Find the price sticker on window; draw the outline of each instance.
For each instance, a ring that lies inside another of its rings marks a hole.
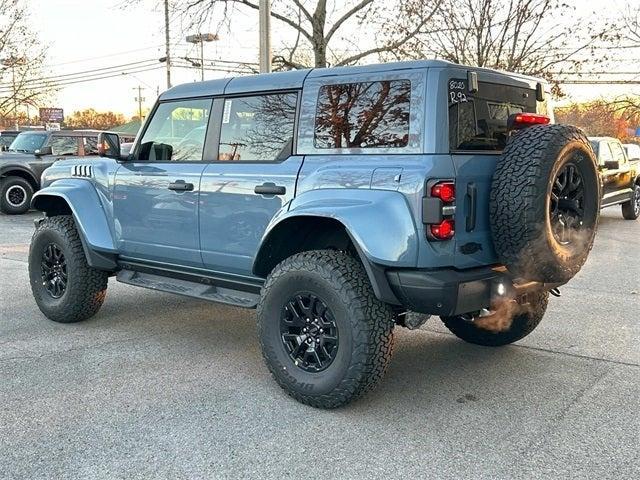
[[[225,100],[223,115],[223,124],[228,124],[230,121],[232,102],[232,100]]]

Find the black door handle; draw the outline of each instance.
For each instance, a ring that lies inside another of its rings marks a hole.
[[[191,191],[195,188],[194,187],[193,183],[187,183],[183,180],[177,180],[174,182],[170,183],[168,187],[170,190],[177,191]]]
[[[254,191],[256,194],[267,195],[286,195],[286,186],[280,186],[270,182],[263,183],[265,184],[255,186]]]

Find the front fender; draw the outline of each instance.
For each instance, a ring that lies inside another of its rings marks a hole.
[[[108,253],[115,253],[116,249],[113,238],[102,203],[94,186],[89,180],[81,179],[62,179],[54,182],[49,186],[37,192],[32,199],[32,208],[47,212],[49,206],[60,199],[64,200],[72,212],[75,222],[85,247],[91,250]]]
[[[268,225],[263,241],[283,220],[298,216],[315,216],[335,219],[343,225],[355,244],[370,262],[377,264],[398,267],[416,267],[418,252],[418,236],[412,213],[404,196],[396,191],[360,189],[322,189],[305,192],[292,201],[288,210],[281,211]]]

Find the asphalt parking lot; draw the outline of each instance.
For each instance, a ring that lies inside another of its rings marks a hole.
[[[584,270],[552,302],[544,322],[532,335],[514,345],[495,350],[466,344],[447,333],[435,318],[418,331],[396,330],[396,353],[388,374],[380,388],[354,404],[336,411],[319,411],[294,402],[271,380],[259,353],[253,312],[126,286],[111,280],[105,305],[96,317],[78,325],[50,323],[38,310],[29,290],[26,259],[35,213],[19,217],[0,216],[0,479],[125,478],[462,478],[640,478],[640,222],[624,221],[617,208],[604,211],[594,250]]]

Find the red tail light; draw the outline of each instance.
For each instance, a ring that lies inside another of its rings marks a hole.
[[[452,182],[441,182],[431,187],[431,196],[438,198],[445,203],[452,203],[455,199],[455,184]]]
[[[536,125],[545,125],[550,123],[550,117],[544,115],[532,113],[517,113],[509,116],[508,123],[508,130],[518,130],[529,126]]]
[[[427,194],[423,199],[423,222],[426,226],[426,235],[429,240],[434,241],[443,241],[452,239],[455,234],[455,219],[454,219],[456,208],[455,202],[456,194],[455,182],[449,179],[445,180],[430,180],[427,185]]]
[[[433,224],[429,226],[431,235],[435,238],[439,240],[446,240],[451,239],[455,235],[454,224],[453,219],[444,219],[441,223],[437,224]]]

